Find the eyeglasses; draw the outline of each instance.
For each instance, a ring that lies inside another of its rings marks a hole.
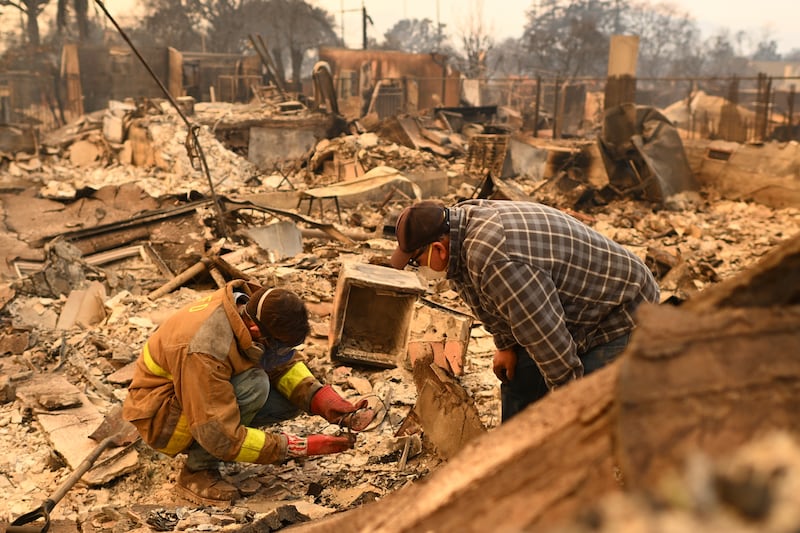
[[[427,245],[421,249],[410,258],[407,264],[410,266],[417,268],[420,266],[419,260],[426,250],[430,249],[432,245]],[[430,262],[430,256],[429,259]]]

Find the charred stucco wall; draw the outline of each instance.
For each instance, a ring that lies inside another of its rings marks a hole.
[[[413,54],[396,51],[370,50],[353,50],[322,47],[319,51],[319,60],[329,63],[336,85],[340,108],[344,111],[361,108],[362,100],[365,90],[373,87],[376,81],[389,79],[416,83],[416,101],[413,106],[419,110],[430,109],[441,106],[458,106],[460,99],[460,88],[459,73],[447,65],[447,56],[439,54]]]
[[[173,96],[191,95],[199,101],[210,101],[213,87],[215,100],[232,101],[247,101],[252,96],[251,85],[261,83],[260,64],[257,56],[246,57],[232,54],[216,54],[173,51],[178,59],[174,65],[180,72],[170,72],[170,53],[167,47],[136,47],[142,56],[162,82],[173,92]],[[82,46],[78,49],[81,86],[84,99],[84,112],[90,112],[107,107],[109,100],[119,100],[142,97],[161,98],[164,94],[139,60],[128,47]],[[179,87],[172,87],[168,82],[171,74]]]
[[[183,94],[192,96],[198,101],[208,102],[212,100],[210,87],[214,88],[214,99],[221,101],[234,101],[247,102],[252,96],[251,84],[261,85],[263,81],[261,74],[261,62],[257,55],[243,56],[232,54],[219,54],[192,52],[180,52],[182,59],[182,66]]]
[[[84,112],[90,112],[105,108],[110,100],[122,100],[128,97],[162,97],[163,93],[136,56],[129,48],[84,45],[79,48],[80,77],[84,101]],[[142,56],[161,80],[168,80],[168,53],[165,47],[136,47]]]

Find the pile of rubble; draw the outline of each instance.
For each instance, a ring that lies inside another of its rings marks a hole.
[[[313,372],[351,399],[367,397],[380,414],[351,452],[276,465],[229,464],[224,474],[237,483],[245,497],[232,509],[195,508],[175,496],[172,488],[183,459],[162,456],[141,445],[132,446],[136,458],[97,483],[74,486],[52,512],[53,520],[85,531],[270,530],[362,506],[426,477],[448,459],[426,434],[407,430],[418,392],[407,360],[390,369],[338,363],[329,355],[336,285],[345,264],[384,264],[394,246],[389,228],[397,211],[415,199],[396,184],[376,197],[358,196],[341,204],[341,223],[326,210],[325,221],[298,212],[300,193],[341,182],[337,162],[343,162],[351,180],[376,167],[391,167],[401,175],[435,172],[440,182],[435,196],[447,203],[482,194],[482,176],[467,175],[468,153],[457,150],[447,156],[402,145],[375,132],[353,133],[317,142],[306,161],[285,173],[261,170],[216,139],[212,122],[197,129],[217,194],[236,199],[263,197],[261,218],[246,210],[228,220],[236,231],[222,240],[207,207],[189,210],[185,218],[163,218],[145,236],[163,257],[168,244],[175,245],[166,269],[159,267],[159,254],[137,252],[102,262],[88,262],[74,238],[58,237],[27,250],[38,261],[31,271],[6,269],[0,284],[0,446],[7,451],[0,462],[0,488],[6,495],[0,506],[0,520],[9,520],[40,505],[67,477],[76,464],[40,420],[72,409],[76,397],[102,415],[124,398],[133,362],[147,337],[170,313],[236,275],[296,291],[308,304],[313,330],[302,350]],[[105,205],[103,223],[120,221],[144,211],[186,205],[210,186],[185,149],[186,130],[174,111],[162,104],[127,122],[127,137],[111,144],[102,115],[93,115],[52,135],[37,158],[17,155],[0,178],[0,229],[6,239],[31,243],[54,235],[40,226],[49,208],[44,206],[58,207],[63,233],[71,225],[91,230],[99,205]],[[664,301],[677,302],[748,269],[763,255],[800,230],[800,210],[796,207],[774,208],[737,199],[722,198],[712,189],[677,194],[661,205],[622,199],[578,213],[570,201],[545,193],[537,179],[521,178],[507,183],[532,199],[558,206],[638,254],[657,275]],[[469,329],[462,374],[450,377],[464,388],[485,432],[499,425],[499,385],[490,368],[494,348],[490,336],[477,322]],[[290,220],[302,247],[288,254],[279,242],[273,249],[248,236],[251,228]],[[468,312],[445,281],[425,282],[425,298],[459,314]],[[303,416],[274,428],[298,434],[339,431],[317,417]],[[199,263],[201,256],[225,259],[166,290],[170,277]],[[134,187],[142,205],[118,205],[108,200]],[[58,383],[67,391],[45,406],[42,392]],[[30,198],[28,209],[40,209],[28,223],[20,218],[22,198]],[[623,503],[602,512],[611,524]],[[310,233],[321,227],[330,233]]]

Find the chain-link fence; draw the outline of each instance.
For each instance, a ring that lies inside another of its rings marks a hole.
[[[800,139],[800,113],[795,88],[800,77],[771,77],[760,75],[752,77],[709,78],[667,78],[631,80],[630,87],[621,87],[622,92],[629,91],[637,105],[651,106],[659,110],[688,138],[722,139],[739,142],[787,141]],[[461,105],[477,107],[497,106],[496,122],[508,122],[538,136],[564,137],[590,135],[601,127],[610,87],[607,79],[568,79],[539,77],[477,80],[460,80],[458,99]],[[411,94],[404,88],[415,85],[406,78],[401,80],[385,78],[379,85],[385,93],[367,95],[376,102],[375,109],[381,117],[401,113],[424,113],[431,110],[417,109],[411,104],[419,100],[419,96]],[[346,99],[360,96],[343,95]]]

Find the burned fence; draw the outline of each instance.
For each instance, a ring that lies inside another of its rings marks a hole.
[[[605,110],[617,92],[631,93],[634,100],[625,102],[660,109],[685,138],[726,140],[737,142],[755,142],[800,140],[800,103],[797,98],[795,84],[800,76],[769,76],[763,73],[752,76],[710,77],[632,78],[626,84],[614,79],[549,77],[493,79],[459,79],[455,86],[450,78],[422,78],[410,76],[371,78],[371,90],[361,93],[355,89],[361,84],[357,70],[348,71],[334,78],[340,103],[344,101],[343,112],[350,117],[363,117],[373,112],[379,119],[398,114],[422,114],[438,108],[439,88],[447,87],[449,98],[457,95],[458,105],[472,107],[497,107],[497,114],[493,121],[531,132],[534,136],[558,138],[592,135],[601,128]],[[431,95],[424,88],[437,88]]]

